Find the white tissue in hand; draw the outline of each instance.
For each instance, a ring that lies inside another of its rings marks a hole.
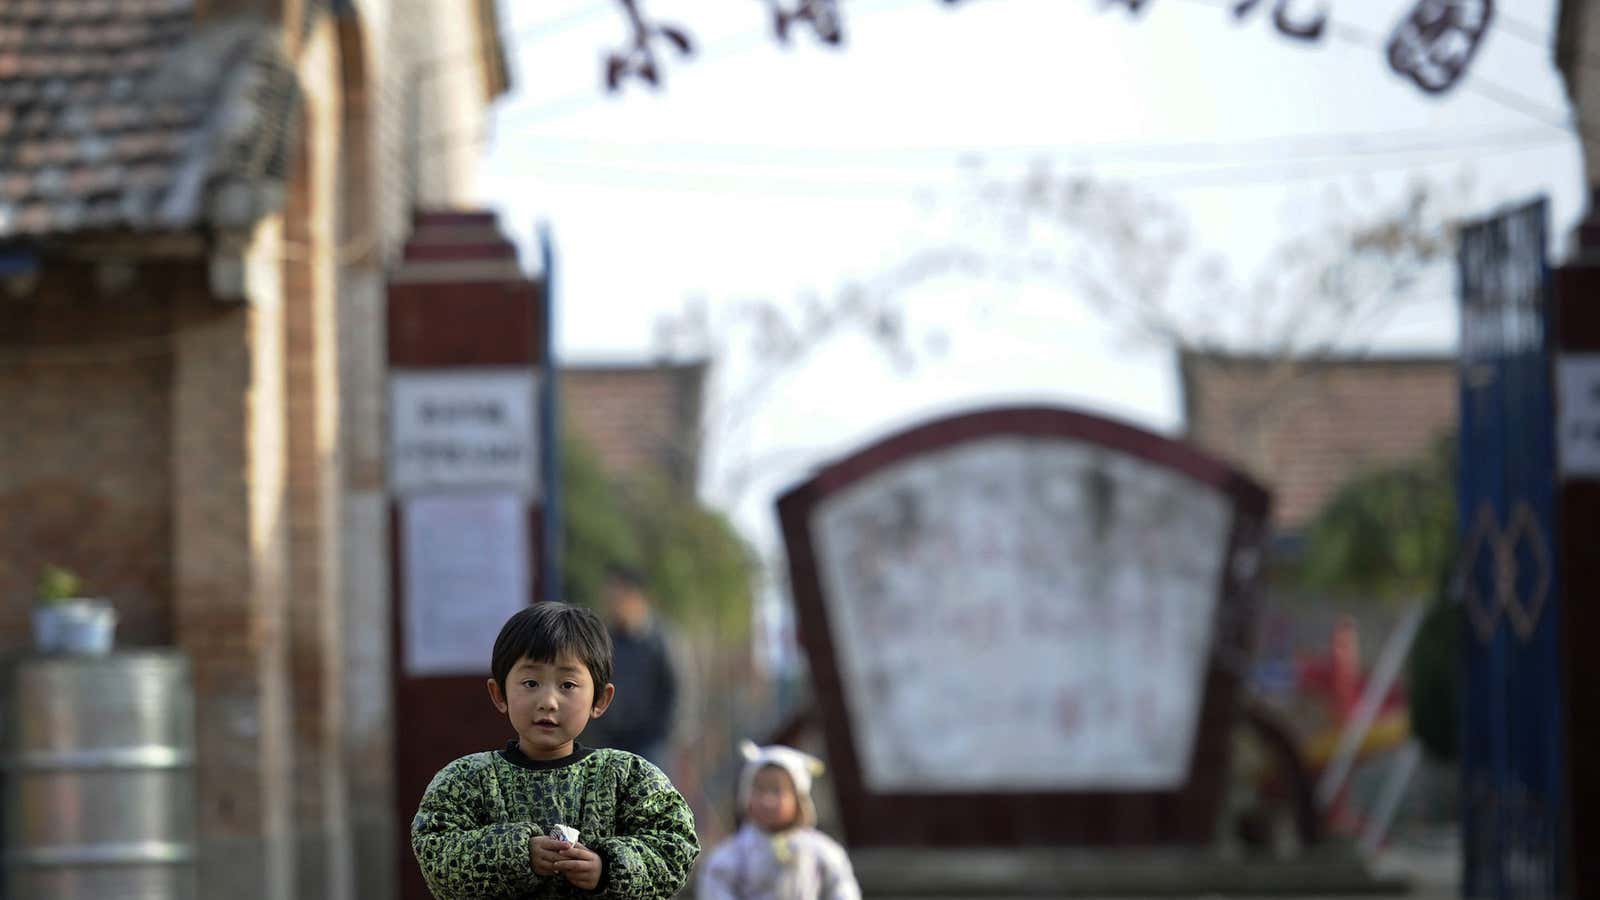
[[[563,824],[556,824],[551,826],[548,836],[554,839],[571,843],[577,843],[581,833],[576,829]]]

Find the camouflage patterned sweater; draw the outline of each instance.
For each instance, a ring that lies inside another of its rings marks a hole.
[[[582,748],[562,760],[534,761],[523,755],[513,740],[504,751],[475,753],[451,762],[431,780],[411,827],[413,848],[427,882],[437,900],[551,900],[591,896],[616,900],[667,900],[682,888],[699,851],[692,812],[664,774],[643,758],[620,750]],[[603,859],[600,885],[593,893],[574,887],[564,877],[535,876],[530,863],[530,838],[547,833],[553,824],[565,824],[580,830],[579,842]]]

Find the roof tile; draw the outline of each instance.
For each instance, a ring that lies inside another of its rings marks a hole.
[[[117,223],[121,217],[119,198],[102,196],[96,198],[92,201],[86,214],[85,223],[86,227],[97,228],[104,228],[109,227]]]
[[[274,26],[224,22],[197,24],[193,0],[0,0],[0,238],[88,227],[137,227],[155,221],[155,210],[172,206],[168,194],[180,167],[196,167],[202,178],[221,179],[242,147],[283,139],[288,130],[277,127],[297,100],[293,80],[279,51]],[[242,107],[255,114],[241,119],[252,125],[245,133],[209,139],[200,126],[214,114]],[[203,194],[170,213],[169,223],[198,222],[206,208]],[[247,79],[225,77],[241,67]]]

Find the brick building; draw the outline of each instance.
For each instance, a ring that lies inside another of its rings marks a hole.
[[[622,481],[642,475],[664,475],[677,486],[693,494],[698,485],[701,416],[707,367],[705,362],[649,364],[568,364],[561,369],[562,408],[573,431],[594,450],[600,462],[612,476]]]
[[[1271,357],[1184,352],[1179,360],[1187,439],[1250,473],[1274,492],[1274,525],[1280,534],[1297,534],[1347,480],[1366,470],[1419,458],[1434,440],[1456,428],[1459,385],[1454,357],[1323,357],[1300,361]]]
[[[27,646],[30,586],[47,561],[75,568],[91,591],[115,601],[122,645],[176,646],[191,656],[197,693],[200,897],[392,897],[398,847],[389,754],[389,611],[382,422],[384,273],[408,233],[412,208],[457,206],[470,200],[474,159],[490,102],[508,86],[492,0],[0,0],[0,409],[0,651]]]

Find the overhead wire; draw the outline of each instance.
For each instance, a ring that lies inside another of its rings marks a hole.
[[[609,164],[575,159],[541,160],[541,166],[564,171],[559,181],[667,191],[737,191],[762,194],[795,194],[812,197],[827,192],[902,196],[929,191],[929,182],[896,181],[885,177],[852,177],[824,173],[814,177],[796,173],[742,172],[677,166]],[[1340,154],[1245,162],[1152,173],[1116,172],[1107,176],[1122,182],[1180,189],[1344,177],[1409,169],[1421,164],[1446,163],[1459,159],[1460,145],[1449,147],[1425,147],[1385,150],[1386,158],[1371,159],[1363,166],[1351,166],[1348,158]],[[1566,135],[1530,131],[1503,135],[1471,145],[1480,154],[1514,153],[1541,149],[1569,141]]]
[[[1348,133],[1339,135],[1286,135],[1222,142],[1127,142],[1059,147],[986,146],[942,147],[923,145],[894,148],[789,148],[697,142],[652,145],[652,149],[691,150],[703,154],[751,152],[808,157],[807,165],[827,165],[816,156],[903,156],[952,157],[1032,152],[1067,158],[1078,166],[1130,162],[1197,163],[1258,148],[1283,147],[1265,163],[1281,168],[1302,161],[1295,150],[1308,150],[1311,157],[1335,152],[1335,144],[1345,144],[1339,152],[1343,158],[1486,149],[1495,152],[1514,152],[1558,142],[1553,136],[1540,137],[1519,133],[1478,133],[1458,138],[1440,138],[1437,129],[1418,128],[1397,132]],[[1586,140],[1598,140],[1563,112],[1524,95],[1469,73],[1460,85],[1475,94],[1536,121],[1543,127]],[[593,106],[606,100],[591,89],[556,99],[501,119],[499,123],[531,121],[542,123]],[[739,32],[711,45],[697,56],[700,63],[726,58],[769,43],[769,31]],[[1337,41],[1366,49],[1381,48],[1382,36],[1345,22],[1334,22],[1328,32]],[[1217,173],[1242,170],[1235,164],[1205,170],[1132,176],[1130,180],[1182,182],[1191,174],[1210,179]],[[656,164],[609,164],[609,170],[636,176],[653,172],[663,175],[687,174],[696,178],[707,173],[683,172]],[[575,170],[608,171],[608,164],[591,160],[543,159],[539,164]],[[609,11],[603,5],[560,18],[555,25],[572,29]],[[1397,134],[1425,134],[1434,139],[1423,145],[1385,143],[1362,145],[1363,141],[1392,138]],[[893,0],[869,9],[880,13],[926,0]],[[530,155],[564,144],[561,138],[541,137]],[[461,135],[446,132],[423,140],[460,146]],[[877,183],[835,179],[832,183],[852,189],[871,188]],[[726,161],[722,165],[771,166],[771,159]],[[702,183],[730,182],[730,173],[716,172],[700,178]],[[1193,0],[1207,5],[1231,8],[1232,0]],[[1352,168],[1352,173],[1395,168],[1393,164]],[[826,182],[815,180],[797,182],[789,177],[788,189]],[[565,146],[583,148],[585,142],[566,139]],[[476,133],[472,142],[481,147],[487,137]],[[1241,182],[1261,179],[1244,172]],[[1526,36],[1533,27],[1517,23]],[[895,170],[902,173],[908,166],[897,163]],[[889,185],[897,193],[904,193],[899,186]],[[1111,158],[1094,159],[1097,152]]]
[[[1492,131],[1477,127],[1448,132],[1426,127],[1381,131],[1371,130],[1271,135],[1225,140],[1119,140],[1063,145],[1055,143],[1011,144],[919,144],[899,146],[850,146],[792,145],[705,141],[625,142],[550,137],[529,147],[527,156],[536,157],[547,151],[583,154],[583,162],[595,162],[597,155],[619,157],[625,162],[639,162],[639,151],[652,150],[655,162],[669,162],[692,153],[698,161],[735,166],[821,165],[852,166],[861,161],[891,164],[898,170],[920,165],[945,167],[953,160],[1017,156],[1036,161],[1058,156],[1069,162],[1181,164],[1215,161],[1236,162],[1253,151],[1269,159],[1336,153],[1350,157],[1431,150],[1444,151],[1565,130],[1548,122],[1539,127]]]
[[[520,123],[526,120],[542,124],[557,120],[607,102],[614,102],[617,97],[599,92],[592,87],[572,91],[536,105],[507,114],[496,121],[497,126]],[[731,58],[747,52],[769,46],[773,39],[770,27],[744,30],[716,39],[694,52],[690,58],[697,65]],[[453,149],[467,143],[480,147],[490,139],[478,129],[453,129],[421,137],[417,146],[420,153],[438,152],[440,148]],[[852,16],[875,15],[929,2],[929,0],[884,0],[880,3],[852,10]],[[585,19],[599,18],[596,14]]]

